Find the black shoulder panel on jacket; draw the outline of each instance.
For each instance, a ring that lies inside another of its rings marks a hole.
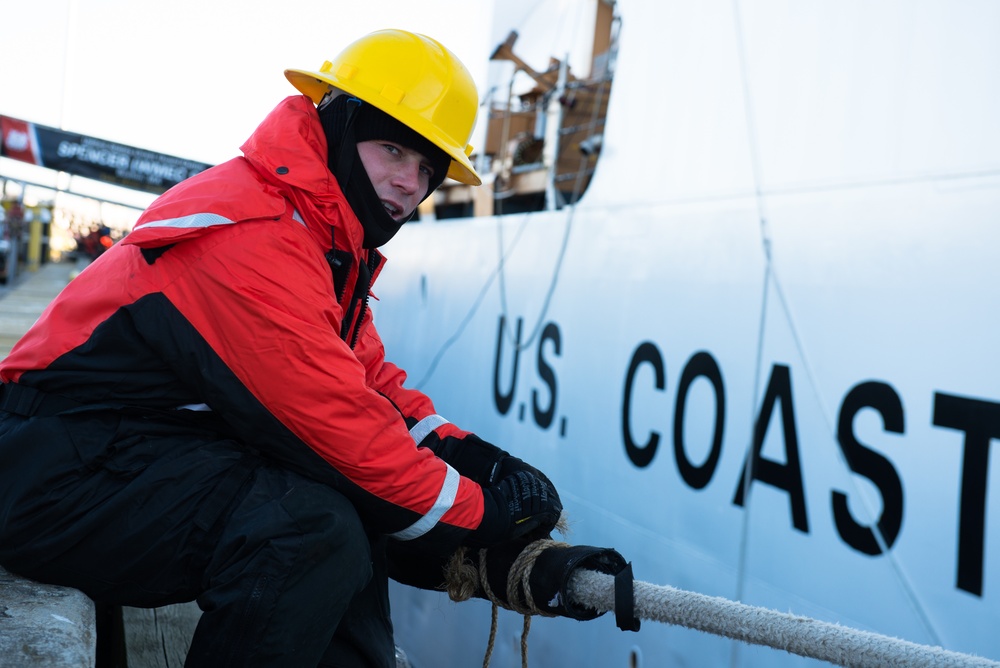
[[[169,245],[153,248],[140,248],[140,251],[143,257],[149,265],[152,265],[159,257],[172,248],[176,244],[169,244]]]

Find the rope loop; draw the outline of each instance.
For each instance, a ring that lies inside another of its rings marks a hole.
[[[530,587],[530,576],[538,556],[544,551],[553,547],[571,547],[568,543],[545,538],[529,542],[514,560],[507,575],[506,602],[496,596],[489,585],[488,570],[488,549],[479,549],[475,564],[466,547],[459,547],[449,561],[445,570],[445,586],[451,601],[460,602],[471,599],[479,590],[492,605],[490,634],[482,668],[488,668],[494,647],[498,625],[498,608],[508,609],[523,615],[524,619],[521,640],[522,668],[528,668],[527,642],[532,616],[537,615],[552,617],[558,616],[538,608],[533,599]],[[554,529],[564,535],[569,531],[565,517],[561,517]]]

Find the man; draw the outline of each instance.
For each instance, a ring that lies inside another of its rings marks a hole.
[[[132,606],[158,606],[196,598],[203,612],[188,658],[188,666],[391,666],[394,662],[386,589],[385,540],[393,541],[393,555],[447,555],[460,546],[491,546],[548,534],[562,510],[557,493],[544,474],[438,416],[429,398],[403,386],[404,372],[387,362],[367,304],[370,288],[384,261],[378,250],[447,176],[477,186],[481,181],[467,158],[479,100],[470,75],[453,54],[431,38],[400,31],[380,31],[358,40],[316,72],[289,70],[284,74],[303,94],[281,102],[242,147],[244,155],[192,177],[164,194],[143,213],[132,232],[73,280],[0,366],[0,565],[31,578],[79,588],[97,601]]]

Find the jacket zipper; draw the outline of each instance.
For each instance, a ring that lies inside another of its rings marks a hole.
[[[369,304],[370,290],[372,282],[372,278],[378,265],[378,254],[370,251],[367,263],[363,264],[359,263],[359,268],[364,265],[367,270],[366,280],[364,282],[364,292],[360,299],[361,305],[355,324],[354,331],[350,343],[350,348],[354,350],[360,334],[360,330]],[[358,284],[362,283],[359,271]]]

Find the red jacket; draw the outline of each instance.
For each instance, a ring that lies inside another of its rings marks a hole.
[[[366,305],[369,291],[358,271],[378,275],[383,257],[362,249],[363,230],[326,165],[326,141],[313,105],[306,96],[293,96],[280,103],[242,147],[244,155],[200,173],[169,190],[144,212],[133,231],[72,281],[0,365],[0,377],[89,404],[167,410],[211,409],[241,443],[301,468],[345,491],[373,527],[404,539],[419,538],[453,546],[482,520],[483,500],[480,488],[417,443],[435,426],[439,436],[460,431],[437,416],[431,402],[423,393],[403,388],[405,373],[384,360],[383,346]]]

